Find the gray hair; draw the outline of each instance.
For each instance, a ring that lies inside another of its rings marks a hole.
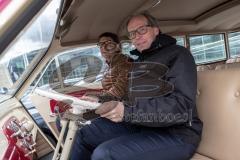
[[[158,20],[146,11],[141,12],[136,14],[134,14],[128,17],[126,23],[126,27],[125,27],[127,31],[127,27],[131,19],[134,19],[132,18],[142,16],[146,18],[147,20],[148,25],[152,26],[150,27],[155,27],[159,28],[159,32],[160,31],[159,24],[158,25]]]

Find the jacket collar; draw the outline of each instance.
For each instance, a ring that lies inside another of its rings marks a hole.
[[[169,46],[175,44],[176,44],[176,39],[172,37],[165,34],[161,34],[161,33],[156,37],[155,41],[152,42],[154,43],[152,43],[150,48],[142,51],[143,52],[140,52],[136,49],[132,51],[130,51],[131,56],[132,55],[136,55],[139,56],[139,60],[143,60],[147,57],[152,56],[150,55],[154,54],[158,52],[153,52],[159,49],[161,49],[167,46]]]

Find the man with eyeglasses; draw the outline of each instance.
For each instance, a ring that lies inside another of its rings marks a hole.
[[[128,73],[131,67],[131,58],[123,54],[122,53],[120,41],[117,35],[113,33],[109,32],[105,32],[100,35],[98,45],[100,49],[101,54],[104,58],[108,66],[108,70],[105,73],[102,82],[103,92],[99,95],[98,96],[99,102],[101,103],[112,100],[116,100],[120,101],[124,99],[126,97],[128,89]]]
[[[189,50],[181,46],[176,45],[176,40],[172,37],[161,33],[157,19],[145,12],[130,17],[127,22],[127,30],[129,38],[137,49],[131,53],[139,56],[138,61],[139,63],[133,72],[138,72],[141,65],[147,65],[146,69],[147,73],[151,79],[156,79],[155,88],[157,83],[159,92],[149,93],[151,96],[146,92],[141,95],[138,91],[134,101],[134,105],[129,105],[123,104],[123,107],[119,105],[120,110],[124,110],[125,121],[144,127],[145,126],[149,127],[149,133],[145,136],[149,137],[141,139],[146,142],[145,146],[152,144],[144,152],[151,153],[151,160],[186,160],[191,158],[197,148],[201,138],[202,128],[202,123],[198,116],[196,106],[197,77],[196,66],[192,55]],[[153,74],[164,68],[163,66],[167,67],[167,71],[162,75]],[[140,78],[142,82],[146,82],[145,86],[149,85],[148,76]],[[173,88],[172,92],[167,92],[166,87],[168,83],[172,84]],[[140,115],[139,117],[133,117],[140,111],[144,111],[144,116],[149,118],[146,119]],[[135,145],[143,147],[144,143],[140,141],[135,141]],[[160,116],[154,119],[149,117],[153,113]],[[145,83],[141,83],[137,82],[134,84],[138,86]],[[122,140],[122,145],[127,144],[127,141]],[[165,85],[161,85],[162,83],[159,79],[166,82]],[[140,154],[144,151],[137,151],[136,155]],[[134,85],[129,87],[134,89]],[[183,118],[185,114],[187,118]],[[166,94],[163,94],[164,90]]]
[[[98,38],[98,42],[97,44],[100,50],[100,52],[102,56],[105,60],[107,64],[108,67],[104,74],[102,81],[101,80],[102,84],[103,91],[99,94],[94,94],[90,93],[90,94],[86,93],[85,95],[81,97],[81,99],[91,101],[97,101],[101,103],[113,100],[117,101],[121,101],[126,98],[127,98],[128,84],[128,74],[131,67],[131,65],[132,59],[128,56],[122,54],[121,46],[119,38],[115,33],[107,32],[103,32]]]
[[[198,117],[197,113],[195,100],[197,84],[197,76],[195,63],[190,51],[181,46],[176,45],[176,40],[169,36],[161,33],[156,19],[147,13],[140,13],[129,18],[127,22],[127,31],[130,39],[137,49],[131,53],[139,56],[138,60],[133,65],[129,82],[129,100],[121,102],[117,101],[104,102],[96,111],[102,118],[95,121],[90,125],[84,127],[81,131],[81,138],[78,139],[79,157],[85,160],[168,160],[187,160],[191,158],[195,151],[201,139],[202,123]]]

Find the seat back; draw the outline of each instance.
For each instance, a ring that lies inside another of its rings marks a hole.
[[[215,67],[215,70],[219,70],[233,68],[239,68],[240,70],[240,63],[238,62],[233,62],[235,63],[230,63],[218,65]]]
[[[197,152],[208,157],[219,160],[236,160],[240,159],[240,94],[240,67],[231,67],[226,69],[220,70],[210,70],[198,72],[198,85],[197,106],[200,118],[203,122],[203,130],[202,139],[199,146]]]
[[[240,57],[236,57],[234,58],[229,59],[225,62],[228,63],[233,63],[240,62]]]
[[[201,66],[197,66],[197,71],[203,71],[210,70],[214,69],[214,66],[212,65],[199,65]]]

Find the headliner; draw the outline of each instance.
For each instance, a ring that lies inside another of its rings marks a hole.
[[[146,10],[148,11],[159,20],[160,29],[164,33],[175,35],[217,32],[222,32],[239,29],[240,25],[240,0],[129,0],[66,0],[61,17],[61,25],[58,26],[56,34],[56,38],[59,38],[62,46],[74,45],[75,44],[96,42],[98,35],[106,31],[118,33],[123,39],[126,34],[124,27],[124,23],[127,17],[132,14],[141,11]]]

